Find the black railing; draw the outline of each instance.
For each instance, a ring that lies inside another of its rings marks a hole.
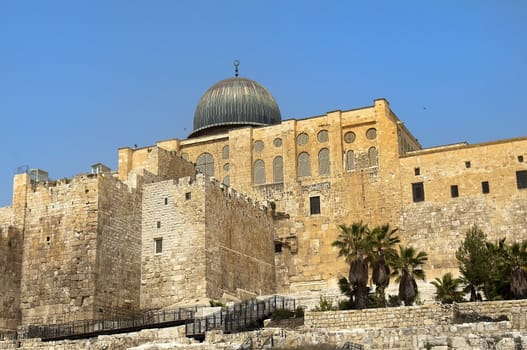
[[[263,320],[269,317],[276,309],[285,309],[294,311],[296,307],[296,300],[280,296],[274,296],[263,300],[253,299],[237,304],[205,317],[197,318],[186,324],[186,336],[204,340],[205,332],[214,329],[222,329],[224,333],[232,333],[256,329],[263,326]]]
[[[17,339],[36,338],[40,338],[44,341],[70,339],[78,339],[91,337],[95,336],[135,331],[140,329],[166,327],[178,325],[183,325],[189,319],[193,319],[197,308],[181,308],[170,310],[158,310],[145,312],[138,315],[120,318],[92,320],[76,321],[58,324],[44,325],[29,325],[23,330],[18,330]]]
[[[341,350],[362,350],[364,349],[363,345],[355,343],[350,342],[346,342],[341,348]]]
[[[0,341],[11,340],[16,340],[17,338],[17,332],[13,330],[14,331],[8,331],[0,332]]]

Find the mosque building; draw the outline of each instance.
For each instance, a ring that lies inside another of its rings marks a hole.
[[[403,242],[428,253],[429,259],[425,269],[429,280],[451,271],[457,273],[455,251],[469,228],[476,224],[492,239],[506,237],[508,242],[527,239],[527,137],[473,144],[461,143],[424,149],[393,111],[386,99],[377,99],[369,106],[298,119],[283,120],[276,100],[261,84],[238,75],[218,82],[206,91],[195,108],[194,129],[187,139],[163,140],[144,148],[119,148],[116,172],[101,164],[94,165],[91,172],[68,179],[50,180],[46,172],[35,168],[14,177],[13,205],[0,209],[0,330],[25,325],[98,318],[103,313],[113,316],[142,310],[164,308],[201,298],[234,300],[275,293],[295,295],[336,289],[338,277],[347,276],[347,265],[332,245],[339,233],[338,225],[362,221],[371,227],[387,223],[397,228]]]

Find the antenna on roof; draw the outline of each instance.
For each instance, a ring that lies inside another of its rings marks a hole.
[[[239,60],[235,60],[233,64],[234,64],[235,70],[235,77],[238,77],[238,67],[240,63],[240,61]]]

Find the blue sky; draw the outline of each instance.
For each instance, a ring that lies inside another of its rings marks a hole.
[[[345,110],[371,105],[375,98],[387,97],[393,110],[425,147],[464,141],[475,143],[527,135],[527,0],[465,1],[172,1],[42,1],[6,0],[0,2],[0,116],[1,120],[0,157],[0,207],[11,204],[13,170],[22,165],[47,170],[53,180],[89,171],[91,164],[101,162],[117,169],[117,148],[132,145],[147,146],[164,139],[184,138],[190,133],[195,106],[205,90],[217,81],[233,75],[233,59],[240,59],[240,75],[257,80],[273,94],[279,105],[284,119],[309,117],[337,109]]]

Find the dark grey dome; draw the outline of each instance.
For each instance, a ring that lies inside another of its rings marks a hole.
[[[194,131],[188,136],[190,137],[219,132],[238,126],[263,126],[277,124],[281,122],[281,116],[280,111],[276,102],[272,95],[262,86],[253,80],[238,77],[223,80],[217,83],[207,90],[200,100],[197,106],[194,117]]]

